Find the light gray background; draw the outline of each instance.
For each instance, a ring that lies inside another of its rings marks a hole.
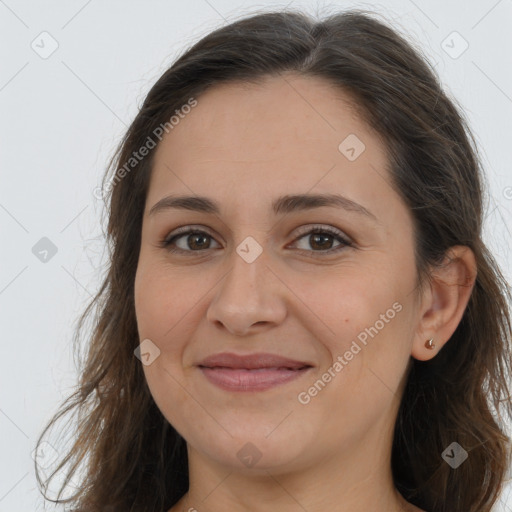
[[[62,399],[71,391],[76,378],[71,341],[76,320],[91,295],[96,291],[105,261],[101,225],[102,202],[93,196],[109,157],[152,84],[173,60],[179,50],[222,24],[265,7],[284,7],[287,3],[224,0],[134,1],[67,0],[42,2],[15,0],[0,0],[0,159],[0,224],[1,228],[0,309],[2,332],[2,363],[0,393],[0,512],[43,511],[43,501],[37,489],[31,455],[37,436]],[[511,118],[512,114],[512,0],[430,1],[397,0],[377,3],[294,1],[288,3],[313,13],[325,14],[338,8],[360,7],[384,13],[412,38],[435,65],[448,91],[463,105],[479,144],[490,185],[486,237],[509,279],[512,273],[509,228],[512,224]],[[44,263],[31,250],[42,237],[50,238],[58,252]],[[508,487],[497,510],[512,511]],[[457,59],[463,40],[451,33],[456,30],[469,46]],[[43,59],[53,43],[59,46],[53,54]]]

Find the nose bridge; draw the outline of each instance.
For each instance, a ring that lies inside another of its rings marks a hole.
[[[219,292],[227,297],[231,296],[234,299],[242,299],[246,306],[251,302],[257,302],[260,295],[265,293],[264,289],[268,284],[267,255],[262,246],[253,237],[247,237],[234,249],[229,261],[230,269],[225,277],[222,281]]]
[[[234,248],[229,260],[230,267],[221,282],[208,308],[207,317],[209,321],[223,324],[225,328],[233,332],[245,332],[254,324],[259,323],[277,322],[284,317],[285,312],[283,303],[279,304],[279,298],[274,276],[267,267],[268,257],[262,246],[253,237],[246,237],[239,245]]]

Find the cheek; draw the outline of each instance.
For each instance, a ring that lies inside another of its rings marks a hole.
[[[340,356],[347,362],[343,372],[352,385],[362,383],[374,385],[380,385],[377,375],[392,375],[388,385],[392,388],[397,385],[409,358],[411,337],[409,325],[412,296],[409,291],[414,279],[414,270],[406,265],[401,268],[388,258],[383,257],[375,260],[375,265],[364,267],[364,271],[350,272],[330,282],[331,294],[323,301],[324,307],[320,309],[322,317],[334,333],[322,339],[334,361]]]
[[[331,279],[329,283],[329,292],[322,295],[321,290],[318,289],[308,295],[321,304],[319,309],[322,317],[338,335],[343,334],[343,339],[348,335],[353,337],[378,323],[377,327],[379,331],[390,324],[397,315],[398,306],[392,307],[395,302],[401,302],[403,296],[389,267],[385,268],[378,265],[373,268],[367,267],[348,272],[337,279]],[[385,319],[380,319],[383,314]]]
[[[193,309],[193,305],[188,302],[189,295],[180,287],[184,284],[174,278],[169,270],[165,270],[154,262],[144,265],[144,260],[137,270],[134,289],[137,326],[140,340],[149,339],[157,346],[160,352],[150,365],[143,365],[144,375],[153,399],[168,421],[181,427],[181,420],[176,411],[180,411],[180,415],[187,415],[190,404],[181,384],[184,380],[182,364],[182,356],[187,335],[184,333],[185,323],[180,321]]]
[[[172,331],[179,322],[193,310],[195,304],[199,301],[200,297],[198,293],[189,292],[194,289],[186,281],[178,279],[174,274],[157,263],[140,266],[137,272],[135,282],[135,306],[138,329],[141,337],[153,338],[162,342],[172,336]]]

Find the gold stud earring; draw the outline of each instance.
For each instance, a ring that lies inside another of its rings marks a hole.
[[[429,349],[433,349],[435,348],[435,344],[433,338],[431,338],[425,342],[425,347]]]

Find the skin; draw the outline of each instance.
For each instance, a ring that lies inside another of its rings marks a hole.
[[[393,429],[411,358],[426,360],[435,357],[454,331],[468,301],[476,273],[473,253],[465,247],[453,247],[451,262],[434,274],[432,282],[419,294],[414,256],[413,227],[410,211],[390,185],[385,147],[377,134],[354,114],[349,97],[322,80],[289,74],[267,79],[263,84],[226,84],[215,87],[198,98],[198,105],[161,141],[156,151],[143,222],[140,254],[135,285],[135,304],[140,340],[150,339],[161,352],[151,364],[143,367],[150,391],[163,414],[188,442],[190,490],[170,511],[324,511],[353,512],[421,510],[405,501],[394,487],[390,464]],[[227,392],[211,384],[195,365],[206,356],[225,351],[241,354],[269,352],[311,363],[314,368],[294,381],[260,392]],[[330,206],[276,216],[269,205],[280,195],[307,193],[338,193],[367,208],[376,218]],[[306,405],[298,401],[298,394],[308,390],[358,338],[397,302],[402,307],[361,349]],[[219,215],[180,209],[168,209],[149,215],[152,206],[169,194],[204,195],[220,203]],[[195,226],[206,232],[206,239],[185,235],[174,242],[184,253],[172,253],[160,243],[181,226]],[[335,228],[353,244],[329,255],[342,244],[335,236],[318,241],[305,228],[317,226]],[[337,147],[351,133],[365,143],[365,150],[352,162]],[[257,241],[263,252],[250,264],[235,251],[248,235]],[[250,468],[236,455],[250,441],[261,458]],[[432,337],[437,345],[433,351],[423,346]]]

